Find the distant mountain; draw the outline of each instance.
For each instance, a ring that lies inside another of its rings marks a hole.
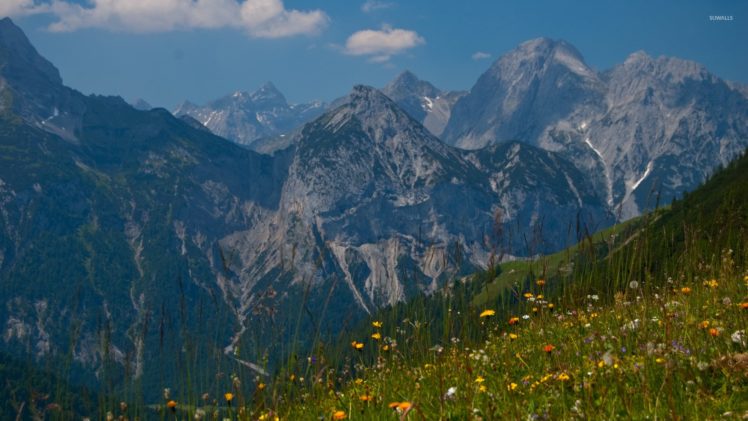
[[[383,88],[382,92],[389,97],[416,120],[420,122],[433,134],[437,136],[441,135],[450,117],[451,109],[457,100],[467,93],[460,91],[451,91],[447,92],[439,90],[430,83],[419,79],[408,70],[399,75]]]
[[[131,104],[134,108],[143,111],[147,111],[152,109],[153,107],[148,102],[141,98],[139,98],[134,101]]]
[[[327,106],[321,102],[315,102],[303,104],[288,104],[284,96],[272,83],[268,82],[256,91],[251,93],[239,91],[201,106],[185,101],[176,108],[173,113],[177,116],[189,115],[216,134],[242,145],[250,146],[259,139],[287,133],[322,114]]]
[[[469,149],[514,139],[561,153],[589,175],[623,219],[636,215],[659,200],[664,203],[701,183],[717,166],[726,164],[748,145],[748,101],[742,89],[732,87],[696,63],[668,57],[652,58],[641,52],[633,54],[623,63],[606,72],[598,72],[590,68],[576,49],[566,42],[542,38],[526,42],[500,58],[479,79],[467,95],[457,101],[442,137],[450,144]]]

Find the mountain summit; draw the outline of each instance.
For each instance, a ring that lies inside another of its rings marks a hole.
[[[383,88],[382,92],[390,98],[415,119],[423,124],[433,135],[440,136],[449,119],[452,107],[459,98],[464,95],[464,92],[449,92],[440,90],[430,83],[419,79],[415,74],[406,70],[400,74]]]

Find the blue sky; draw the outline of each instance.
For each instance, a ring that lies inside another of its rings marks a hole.
[[[720,1],[607,1],[515,0],[509,1],[383,0],[1,0],[0,14],[10,14],[39,50],[59,68],[66,84],[85,93],[116,94],[128,100],[143,98],[154,105],[170,108],[185,98],[201,103],[238,90],[253,90],[266,81],[273,81],[292,103],[343,96],[356,82],[380,87],[405,68],[443,89],[468,89],[498,56],[526,40],[541,36],[565,39],[577,47],[591,66],[603,70],[623,61],[628,54],[641,49],[652,55],[670,55],[698,61],[723,78],[748,83],[748,2],[740,0]],[[710,15],[731,16],[732,21],[710,21]]]

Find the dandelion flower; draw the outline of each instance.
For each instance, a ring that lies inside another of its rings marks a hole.
[[[397,409],[399,407],[400,403],[401,402],[392,402],[388,404],[388,407],[392,409]]]
[[[412,404],[410,402],[404,401],[405,402],[400,402],[397,408],[402,411],[406,411],[411,408]]]
[[[380,321],[373,321],[372,324],[373,327],[376,328],[381,328],[383,325],[384,324]]]
[[[687,295],[691,293],[691,288],[689,287],[684,287],[682,288],[681,289],[681,293]]]
[[[699,323],[699,328],[704,329],[708,328],[710,324],[710,322],[706,320],[703,321]]]
[[[377,340],[377,341],[381,339],[381,334],[377,332],[371,335],[371,337],[372,339]]]
[[[742,302],[740,305],[741,309],[746,310],[748,310],[748,302]]]
[[[536,281],[536,285],[541,287],[545,285],[546,283],[544,279],[539,279]]]
[[[171,400],[167,402],[166,406],[174,412],[176,411],[177,403],[176,401],[172,400]]]
[[[364,344],[360,342],[354,341],[351,344],[353,348],[360,351],[361,350],[364,348]]]
[[[479,384],[484,382],[485,380],[485,378],[481,376],[477,376],[477,378],[475,380],[476,383],[480,383]]]
[[[555,349],[555,346],[551,344],[548,344],[543,347],[543,351],[549,354]]]
[[[342,420],[346,419],[346,414],[344,411],[338,410],[333,413],[333,419],[336,420]]]
[[[361,395],[359,399],[364,402],[369,402],[373,401],[373,397],[372,395],[364,394],[365,395]]]
[[[509,391],[513,391],[519,386],[516,383],[512,382],[507,387],[507,388]]]
[[[487,391],[487,387],[485,385],[481,385],[479,386],[479,390],[481,393],[485,393]]]
[[[382,351],[385,351],[386,352],[390,350],[390,346],[389,345],[386,345],[382,346]]]
[[[712,280],[705,281],[703,284],[708,287],[712,289],[717,288],[719,284],[717,280],[715,279],[710,279]]]
[[[234,400],[234,396],[233,394],[229,392],[230,393],[225,393],[225,395],[224,396],[229,405],[230,406],[232,402],[233,398]]]
[[[518,335],[513,333],[510,333],[508,336],[510,340],[516,340],[518,337]]]
[[[558,380],[564,382],[570,380],[570,376],[566,373],[564,372],[558,375]]]
[[[481,313],[480,314],[479,318],[491,317],[495,315],[495,310],[492,310],[488,309],[490,310],[485,310]]]
[[[534,298],[534,295],[531,293],[529,292],[525,292],[523,296],[527,299]]]
[[[514,316],[510,318],[508,322],[510,326],[511,325],[514,325],[518,323],[519,323],[520,320],[519,317]]]
[[[266,385],[262,382],[257,385],[257,389],[260,391],[264,390],[266,386]]]
[[[719,336],[720,332],[717,328],[712,328],[710,329],[709,330],[709,335],[713,337]]]

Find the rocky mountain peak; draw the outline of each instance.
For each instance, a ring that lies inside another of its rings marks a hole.
[[[499,58],[492,67],[493,71],[503,74],[509,69],[536,72],[544,72],[554,63],[568,68],[578,75],[591,77],[595,74],[586,64],[582,55],[574,46],[563,40],[555,40],[548,38],[536,38],[523,43],[513,50]]]
[[[16,89],[22,89],[30,85],[62,85],[62,80],[58,70],[48,61],[39,54],[19,27],[15,25],[11,19],[6,17],[0,21],[0,75],[12,85],[16,85]]]
[[[403,111],[387,95],[375,88],[364,85],[356,85],[349,94],[346,103],[328,114],[326,127],[336,131],[344,126],[352,119],[357,119],[364,128],[375,128],[379,131],[385,128],[397,129],[409,126],[416,122]]]
[[[662,56],[654,58],[643,51],[638,51],[628,56],[624,62],[613,69],[614,74],[624,74],[633,75],[637,77],[647,77],[657,79],[663,82],[680,83],[686,79],[701,80],[710,78],[710,74],[704,66],[696,62],[675,57]]]
[[[441,92],[429,82],[423,81],[410,71],[406,70],[400,74],[383,88],[383,92],[392,99],[396,101],[409,95],[416,95],[422,97],[429,97],[433,98],[439,96]]]
[[[284,107],[288,106],[285,96],[280,92],[272,82],[268,81],[250,95],[251,100],[258,106],[274,105]]]

